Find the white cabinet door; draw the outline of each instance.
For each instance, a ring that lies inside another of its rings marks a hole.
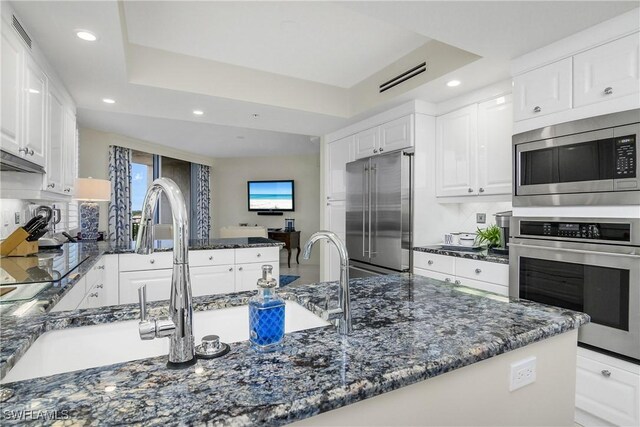
[[[148,301],[168,300],[170,296],[171,281],[172,275],[172,269],[166,269],[164,270],[154,270],[127,272],[120,273],[119,281],[120,297],[120,304],[138,303],[138,288],[147,284],[146,292]]]
[[[331,201],[327,203],[325,211],[325,229],[335,232],[346,244],[346,207],[344,201]],[[325,265],[323,269],[324,273],[323,280],[328,281],[339,280],[340,274],[340,260],[337,250],[333,244],[327,242],[323,242],[324,260]]]
[[[508,296],[508,286],[487,282],[471,279],[464,277],[456,276],[455,280],[455,284],[484,291],[491,292],[504,296]]]
[[[237,264],[235,270],[235,292],[257,290],[257,280],[262,277],[262,263],[253,263],[251,264]],[[274,274],[273,277],[278,279],[278,275]],[[274,270],[276,270],[276,266],[274,266]]]
[[[476,161],[477,133],[477,103],[441,116],[436,118],[436,193],[437,197],[450,196],[459,196],[477,193]]]
[[[350,136],[327,144],[327,150],[326,187],[327,200],[345,200],[346,194],[346,163],[355,160],[354,145],[354,136]]]
[[[478,104],[478,190],[478,194],[510,194],[512,190],[512,162],[511,158],[512,148],[513,108],[512,95],[508,95]]]
[[[28,150],[27,159],[44,167],[46,160],[46,108],[47,86],[47,76],[33,59],[27,54],[25,60],[24,85],[23,95],[24,103],[24,145]]]
[[[358,159],[368,157],[378,153],[379,141],[379,127],[375,127],[358,133],[355,136],[355,159]]]
[[[2,57],[0,63],[1,85],[0,90],[1,94],[0,141],[2,149],[17,155],[22,147],[21,111],[22,107],[22,74],[25,52],[24,47],[15,34],[12,27],[2,21],[1,50]]]
[[[631,35],[584,52],[574,56],[573,60],[574,74],[574,106],[576,107],[640,92],[640,36],[636,33]]]
[[[76,136],[76,119],[75,115],[71,109],[67,108],[64,111],[64,127],[63,156],[63,194],[72,195],[74,190],[75,180],[77,176],[77,158],[78,152]]]
[[[570,109],[572,105],[572,57],[562,60],[531,71],[514,78],[514,116],[517,121]]]
[[[65,121],[64,104],[61,95],[53,85],[49,85],[48,92],[48,126],[49,140],[47,146],[47,163],[45,181],[45,190],[56,192],[63,193],[63,172],[64,138],[65,140],[64,125]]]
[[[219,266],[196,267],[190,268],[190,273],[192,289],[192,296],[199,296],[230,293],[235,291],[235,270],[233,265],[217,265]]]
[[[448,274],[434,271],[420,268],[414,267],[414,274],[434,279],[444,281],[444,282],[453,284],[454,280],[455,280],[455,276]]]
[[[413,146],[413,115],[409,115],[392,121],[379,126],[379,135],[380,139],[379,144],[379,153],[396,150]]]

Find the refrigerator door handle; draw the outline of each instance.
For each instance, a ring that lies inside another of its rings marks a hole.
[[[366,162],[363,166],[363,172],[362,187],[363,187],[362,194],[362,237],[362,256],[365,257],[366,253],[366,242],[365,242],[367,234],[366,231],[366,205],[367,201],[366,199],[368,192],[369,169]]]
[[[378,199],[377,182],[376,184],[377,176],[377,165],[373,161],[370,170],[369,198],[369,236],[368,240],[369,248],[369,258],[372,258],[376,253],[375,248],[372,252],[372,241],[376,235],[377,222],[377,211]],[[375,195],[375,204],[376,205],[372,206],[372,196]],[[376,226],[372,227],[373,220],[376,220]]]

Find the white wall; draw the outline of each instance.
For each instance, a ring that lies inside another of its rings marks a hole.
[[[88,177],[108,179],[108,149],[110,145],[116,145],[154,154],[157,154],[191,162],[214,166],[214,159],[189,153],[144,141],[126,137],[121,135],[80,127],[79,132],[79,177]],[[106,230],[108,221],[107,212],[109,202],[100,202],[100,219],[99,230]],[[213,179],[210,184],[213,186]]]
[[[213,171],[212,188],[214,235],[218,236],[218,231],[220,227],[243,223],[256,224],[274,228],[284,227],[284,218],[294,218],[296,229],[301,230],[301,246],[305,243],[312,233],[320,229],[320,155],[314,155],[242,158],[226,158],[222,161],[218,161]],[[247,204],[247,180],[284,180],[293,178],[295,187],[295,212],[285,212],[283,216],[258,216],[256,212],[249,212]],[[319,250],[314,250],[312,258],[309,263],[319,264]]]

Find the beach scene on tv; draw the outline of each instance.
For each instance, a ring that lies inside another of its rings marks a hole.
[[[293,210],[293,181],[277,182],[249,182],[249,210]]]

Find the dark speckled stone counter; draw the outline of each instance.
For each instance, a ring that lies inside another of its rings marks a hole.
[[[442,245],[435,245],[431,246],[414,247],[413,251],[423,252],[470,259],[505,264],[509,264],[509,255],[501,254],[494,253],[485,248],[484,249],[471,251],[443,249]]]
[[[112,425],[135,424],[151,426],[207,424],[212,425],[282,425],[340,407],[430,378],[577,328],[590,320],[586,314],[495,295],[481,295],[477,291],[410,274],[351,280],[354,333],[349,336],[341,336],[330,326],[287,334],[283,350],[268,354],[258,354],[250,349],[247,342],[233,343],[231,353],[219,359],[201,361],[185,370],[166,370],[166,355],[7,384],[16,394],[0,405],[0,418],[8,411],[32,410],[67,411],[69,425]],[[134,319],[138,317],[137,306],[129,305],[21,318],[12,318],[3,324],[3,346],[0,352],[0,368],[3,373],[23,354],[38,336],[48,330]],[[285,295],[320,315],[325,313],[328,300],[336,301],[337,283],[319,283],[288,289]],[[194,310],[204,310],[244,304],[252,292],[195,298]],[[164,309],[164,304],[154,303],[151,316]],[[5,417],[3,426],[15,422]],[[41,425],[42,419],[31,423]]]
[[[236,249],[260,247],[266,247],[281,246],[285,245],[281,242],[261,237],[248,237],[244,238],[225,238],[205,240],[189,240],[189,250],[206,250],[229,249]],[[134,252],[135,242],[127,245],[117,245],[110,243],[104,250],[104,254],[117,254],[130,253]],[[173,240],[156,240],[154,243],[154,251],[162,252],[163,251],[171,251],[173,247]]]

